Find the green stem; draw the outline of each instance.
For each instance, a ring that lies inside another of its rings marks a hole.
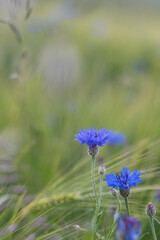
[[[154,240],[157,240],[155,229],[154,224],[154,218],[153,217],[149,217],[150,221],[151,228],[153,237]]]
[[[96,158],[92,157],[91,166],[91,171],[92,183],[95,196],[96,206],[95,212],[92,220],[92,240],[94,240],[96,236],[96,232],[97,228],[96,224],[98,212],[98,198],[96,186],[95,177],[95,159]]]
[[[96,158],[92,157],[91,166],[91,171],[92,183],[95,196],[96,204],[97,206],[97,198],[98,200],[96,187],[95,176],[95,159]]]
[[[128,216],[130,217],[130,212],[129,208],[128,199],[129,198],[125,197],[125,203]]]
[[[98,204],[98,210],[100,211],[101,204],[101,200],[103,189],[103,174],[100,174],[100,182],[99,191]]]
[[[121,207],[119,197],[117,196],[118,203],[118,207],[116,212],[119,213],[121,212]]]
[[[110,239],[112,235],[116,228],[117,221],[115,219],[112,224],[111,228],[108,234],[107,235],[106,239]],[[121,209],[119,197],[117,195],[118,206],[116,212],[116,213],[120,213]]]

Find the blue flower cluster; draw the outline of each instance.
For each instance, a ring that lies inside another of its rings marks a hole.
[[[127,167],[123,167],[123,168],[120,172],[116,174],[112,173],[106,175],[105,181],[107,181],[107,186],[112,187],[111,194],[118,198],[118,192],[112,188],[119,188],[119,194],[125,198],[126,209],[127,215],[123,215],[117,212],[118,216],[117,221],[116,236],[116,240],[138,240],[140,236],[141,232],[141,224],[135,217],[130,217],[130,213],[129,208],[128,199],[127,199],[130,194],[131,190],[130,189],[143,181],[141,178],[141,172],[136,169],[132,172]],[[84,129],[81,129],[79,134],[76,134],[76,141],[78,141],[82,144],[86,143],[88,147],[88,152],[91,157],[92,155],[92,175],[93,185],[95,186],[94,173],[95,175],[95,157],[99,151],[98,146],[103,146],[104,144],[111,145],[120,145],[126,143],[126,137],[124,134],[118,133],[114,131],[101,128],[99,131],[93,127],[91,130],[88,126],[88,130]],[[152,218],[155,214],[155,209],[153,205],[149,203],[146,209],[146,213]],[[99,174],[103,176],[105,169],[103,166],[101,170],[99,167]],[[109,232],[110,236],[111,238],[111,234]],[[95,189],[94,187],[94,191],[96,192]]]
[[[80,133],[75,135],[76,137],[76,139],[75,140],[80,142],[80,144],[84,144],[85,143],[89,146],[94,146],[92,145],[99,146],[103,146],[104,144],[113,145],[119,145],[124,144],[126,140],[126,136],[123,134],[118,133],[114,131],[101,128],[99,131],[93,127],[91,130],[88,126],[88,130],[84,129],[86,128],[80,130]]]
[[[107,186],[115,188],[124,189],[124,190],[128,188],[134,187],[138,184],[136,183],[140,183],[144,180],[140,179],[141,172],[136,169],[134,170],[132,174],[131,175],[131,170],[128,170],[128,168],[123,167],[123,170],[121,170],[121,174],[117,174],[111,173],[112,174],[107,174],[106,177],[105,181],[107,181]]]
[[[81,134],[76,134],[77,139],[74,140],[81,142],[80,143],[80,144],[84,144],[85,142],[88,146],[92,146],[95,145],[102,146],[107,143],[107,142],[109,138],[109,131],[108,131],[102,127],[99,131],[93,127],[91,130],[88,126],[88,130],[87,131],[84,127],[84,132],[81,128],[80,133]]]
[[[125,134],[119,133],[115,131],[110,130],[110,136],[108,141],[108,145],[121,145],[125,144],[125,143],[127,139]]]
[[[118,221],[117,226],[116,236],[118,240],[138,240],[141,233],[141,224],[136,218],[125,216],[121,214],[120,213]]]

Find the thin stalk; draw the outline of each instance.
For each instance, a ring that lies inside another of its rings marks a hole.
[[[96,186],[95,177],[95,157],[92,157],[91,166],[91,171],[92,183],[95,196],[96,204],[97,206],[97,199],[98,199]]]
[[[92,182],[95,198],[96,206],[94,215],[92,221],[92,240],[94,240],[96,236],[96,232],[97,228],[96,224],[98,212],[98,198],[96,186],[95,177],[95,157],[92,157],[91,166],[91,172]]]
[[[153,237],[154,240],[157,240],[155,229],[154,224],[154,218],[151,216],[150,218],[149,216],[151,228]]]
[[[111,228],[108,234],[107,235],[106,239],[110,239],[114,231],[115,231],[117,222],[115,218],[112,224]],[[116,213],[120,213],[121,211],[121,207],[119,198],[117,195],[118,206],[116,212]]]
[[[128,199],[129,198],[125,197],[125,203],[128,216],[130,217],[130,212],[129,208]]]
[[[119,213],[121,212],[121,207],[119,197],[117,196],[118,203],[118,207],[116,212]]]
[[[98,210],[100,211],[101,204],[101,200],[103,189],[103,174],[100,174],[100,183],[99,190],[98,203]]]

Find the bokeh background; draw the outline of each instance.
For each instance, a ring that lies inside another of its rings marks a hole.
[[[102,127],[126,134],[127,140],[124,146],[106,146],[101,150],[97,160],[97,170],[102,158],[108,173],[112,171],[119,172],[124,165],[132,169],[137,168],[143,172],[143,183],[133,190],[129,200],[132,215],[138,217],[142,223],[142,233],[147,233],[143,239],[152,240],[148,219],[145,213],[145,207],[150,200],[155,204],[157,211],[157,219],[160,219],[159,209],[160,205],[160,166],[159,162],[160,152],[159,144],[160,128],[160,30],[160,1],[142,0],[116,0],[112,1],[96,0],[0,0],[0,168],[0,183],[1,187],[0,204],[0,239],[17,240],[48,239],[53,240],[70,239],[90,239],[90,221],[93,214],[93,206],[87,194],[92,194],[92,188],[90,176],[90,162],[86,146],[80,146],[74,140],[74,136],[83,127]],[[111,225],[116,205],[116,201],[104,184],[104,192],[102,202],[104,212],[99,231],[102,235],[106,235]],[[160,238],[159,225],[155,223],[157,234]],[[97,172],[96,179],[99,184],[99,177]],[[121,199],[123,212],[123,199]]]

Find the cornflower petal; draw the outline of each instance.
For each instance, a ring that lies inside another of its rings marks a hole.
[[[126,135],[121,133],[115,132],[117,131],[110,130],[110,137],[108,143],[110,145],[121,145],[125,144],[125,143],[127,139]]]
[[[108,131],[102,127],[99,131],[93,127],[91,130],[89,126],[87,131],[85,128],[80,130],[80,133],[75,135],[76,137],[76,139],[75,140],[80,142],[80,144],[84,144],[85,143],[89,146],[102,146],[107,143],[107,141],[109,137]]]
[[[125,216],[121,214],[119,214],[119,217],[117,222],[117,226],[116,235],[118,240],[138,240],[140,236],[141,232],[141,224],[138,220],[137,218]]]
[[[117,174],[111,173],[112,174],[107,174],[106,177],[105,181],[107,181],[107,186],[115,188],[124,189],[133,187],[137,186],[137,183],[140,183],[144,180],[140,179],[141,172],[136,169],[135,168],[133,172],[131,175],[131,170],[128,170],[128,168],[123,167],[123,170],[121,170],[121,174]]]

